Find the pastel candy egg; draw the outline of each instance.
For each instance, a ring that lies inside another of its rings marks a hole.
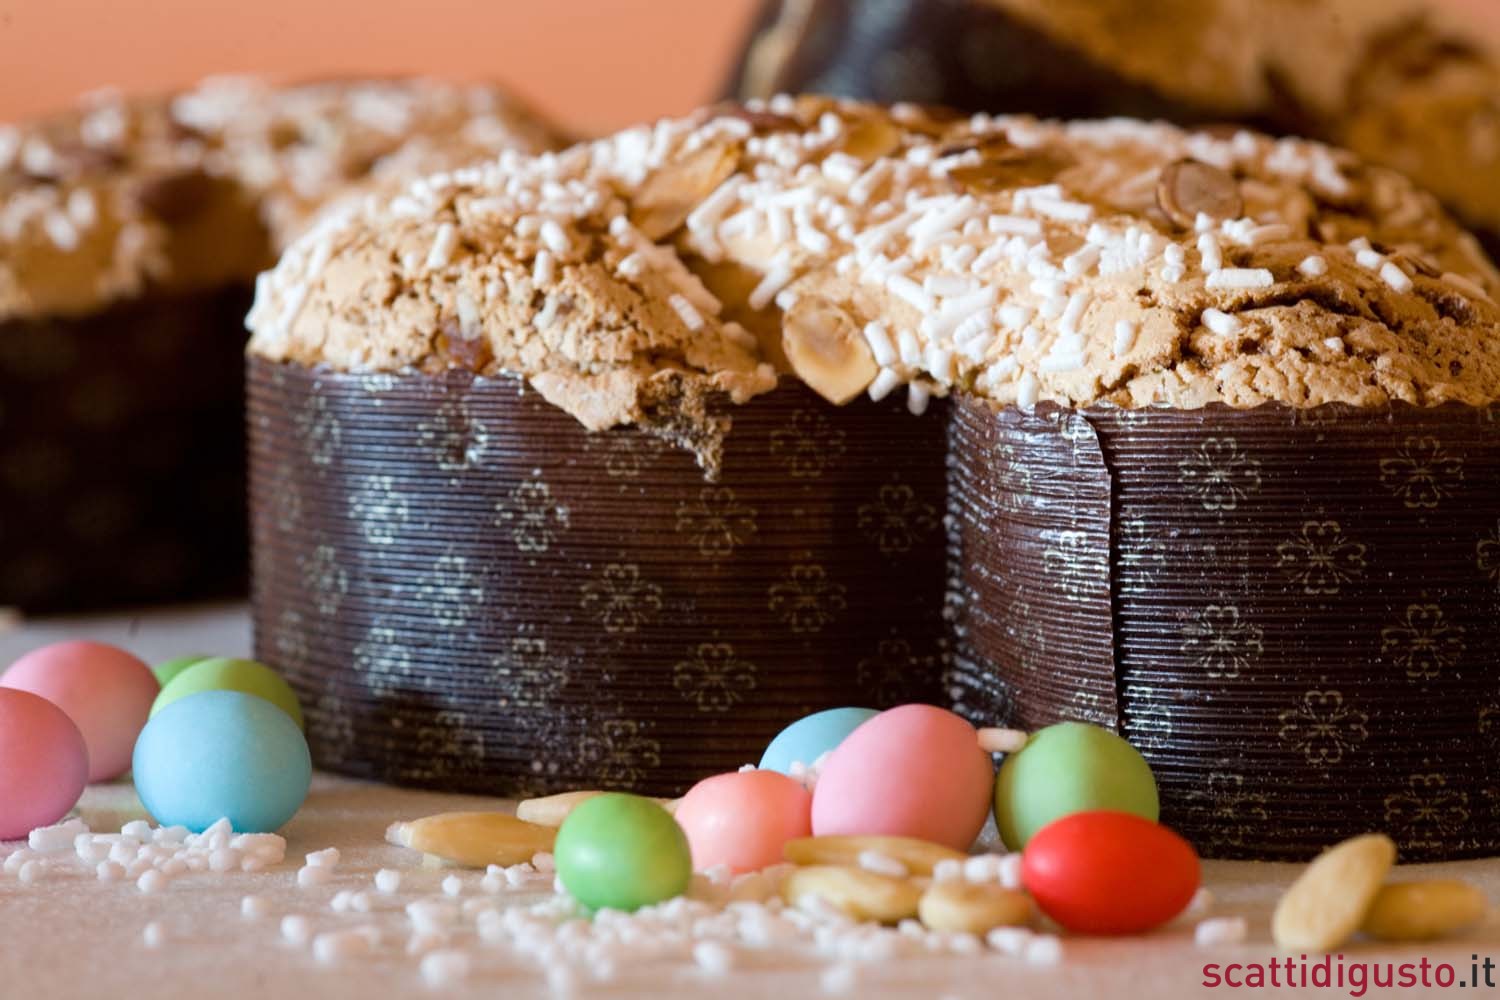
[[[680,801],[674,814],[689,840],[694,868],[700,871],[724,864],[735,873],[754,871],[782,861],[784,845],[790,840],[810,836],[812,796],[802,784],[776,771],[758,770],[722,774],[699,781]]]
[[[152,666],[152,670],[162,688],[166,687],[173,679],[189,667],[199,662],[213,658],[208,654],[199,653],[177,657]]]
[[[16,660],[0,678],[0,687],[24,690],[52,701],[72,719],[82,734],[88,749],[90,783],[115,779],[129,770],[133,746],[147,719],[160,687],[150,668],[138,658],[117,647],[90,641],[65,641],[36,649]]]
[[[228,818],[237,832],[272,832],[286,823],[300,809],[311,784],[311,759],[303,734],[287,713],[264,699],[236,691],[210,691],[186,696],[161,709],[148,723],[136,744],[133,767],[137,793],[149,813],[163,826],[181,825],[199,833],[220,818]]]
[[[1022,882],[1041,910],[1062,926],[1077,933],[1109,935],[1139,933],[1164,924],[1183,911],[1194,897],[1200,881],[1200,864],[1192,847],[1172,830],[1133,814],[1113,810],[1072,813],[1043,827],[1030,840],[1022,855]]]
[[[794,762],[810,765],[837,747],[855,728],[879,714],[875,709],[845,707],[826,710],[806,716],[787,726],[768,745],[759,763],[759,768],[789,774]]]
[[[855,729],[829,757],[814,791],[812,818],[813,834],[887,835],[915,837],[967,851],[982,828],[989,810],[994,772],[988,754],[979,747],[976,729],[954,713],[932,706],[912,704],[885,711]]]
[[[270,668],[254,660],[216,657],[201,660],[186,667],[162,689],[151,709],[152,716],[179,699],[207,691],[230,690],[256,696],[268,701],[287,713],[300,729],[305,724],[297,696],[286,682]]]
[[[1155,821],[1160,813],[1155,779],[1145,759],[1126,740],[1101,727],[1079,722],[1063,722],[1033,733],[1022,748],[1006,757],[995,780],[994,813],[1001,838],[1011,850],[1021,850],[1040,828],[1070,813],[1097,810],[1119,810]]]
[[[585,906],[596,909],[609,908],[628,912],[681,895],[691,883],[692,863],[688,840],[673,816],[651,799],[622,793],[605,793],[584,801],[572,810],[559,828],[553,850],[557,874],[567,892]]]
[[[58,822],[75,806],[87,783],[89,768],[85,740],[77,725],[58,707],[46,699],[26,691],[0,687],[0,841],[24,839],[31,830]]]

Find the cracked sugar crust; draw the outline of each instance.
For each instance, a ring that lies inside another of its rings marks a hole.
[[[1186,104],[1257,119],[1345,146],[1374,162],[1398,168],[1443,199],[1469,223],[1500,231],[1500,187],[1492,182],[1500,165],[1500,122],[1495,111],[1500,94],[1500,32],[1477,16],[1422,0],[986,0],[1106,67]]]
[[[515,148],[535,152],[561,145],[559,134],[495,87],[416,79],[327,82],[279,87],[249,78],[216,78],[171,96],[127,98],[111,93],[93,95],[69,112],[17,125],[0,125],[0,318],[86,313],[154,289],[183,291],[249,281],[329,202],[394,189],[417,176]]]
[[[1260,405],[1488,403],[1500,397],[1497,274],[1472,239],[1401,176],[1316,143],[1240,132],[1207,133],[1124,120],[1055,124],[1019,117],[946,120],[915,108],[783,98],[646,125],[551,155],[504,154],[497,162],[423,179],[389,202],[332,219],[300,239],[261,284],[251,317],[251,352],[268,359],[358,371],[466,369],[520,374],[592,429],[642,420],[641,391],[655,378],[729,391],[738,400],[771,389],[776,373],[791,371],[834,402],[906,388],[913,411],[950,391],[972,392],[1000,404]]]

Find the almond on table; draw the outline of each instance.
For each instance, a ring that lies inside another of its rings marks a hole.
[[[468,867],[482,868],[490,864],[507,866],[530,861],[535,854],[552,850],[557,831],[553,828],[525,821],[506,813],[490,812],[454,812],[392,824],[385,835],[388,842]]]
[[[1360,928],[1396,858],[1395,843],[1384,834],[1372,833],[1352,838],[1332,847],[1312,861],[1279,901],[1272,919],[1273,937],[1278,946],[1324,952],[1337,948]]]

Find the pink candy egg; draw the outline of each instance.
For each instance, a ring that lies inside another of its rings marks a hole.
[[[990,756],[979,747],[976,729],[956,714],[933,706],[914,704],[888,710],[860,725],[832,752],[816,784],[812,812],[813,834],[888,835],[915,837],[967,851],[980,832],[987,816],[994,777]]]
[[[679,803],[674,816],[687,835],[695,870],[701,871],[723,864],[736,873],[754,871],[782,861],[785,842],[810,835],[812,797],[800,783],[778,772],[758,770],[717,775],[696,783]]]
[[[58,822],[77,802],[87,783],[89,764],[84,738],[78,727],[58,706],[29,692],[0,688],[0,841],[24,839],[33,829]]]
[[[88,641],[69,641],[38,648],[16,660],[0,678],[0,687],[22,690],[43,697],[63,710],[81,731],[88,750],[90,783],[118,778],[129,769],[135,741],[148,720],[151,706],[160,689],[151,668],[130,653],[106,644]]]

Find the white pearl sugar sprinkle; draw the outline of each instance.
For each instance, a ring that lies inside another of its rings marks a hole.
[[[297,885],[301,888],[309,888],[321,886],[327,884],[334,876],[331,868],[315,865],[307,865],[299,870],[296,877]]]
[[[311,926],[307,917],[299,915],[289,915],[282,918],[280,925],[280,932],[284,941],[293,945],[301,946],[307,943],[311,935]]]
[[[1245,917],[1217,917],[1203,920],[1196,924],[1194,931],[1194,944],[1200,948],[1242,944],[1248,936],[1248,925]]]
[[[470,960],[468,955],[463,952],[454,950],[429,951],[420,961],[420,973],[424,981],[429,987],[438,988],[454,985],[466,979],[470,971]]]

